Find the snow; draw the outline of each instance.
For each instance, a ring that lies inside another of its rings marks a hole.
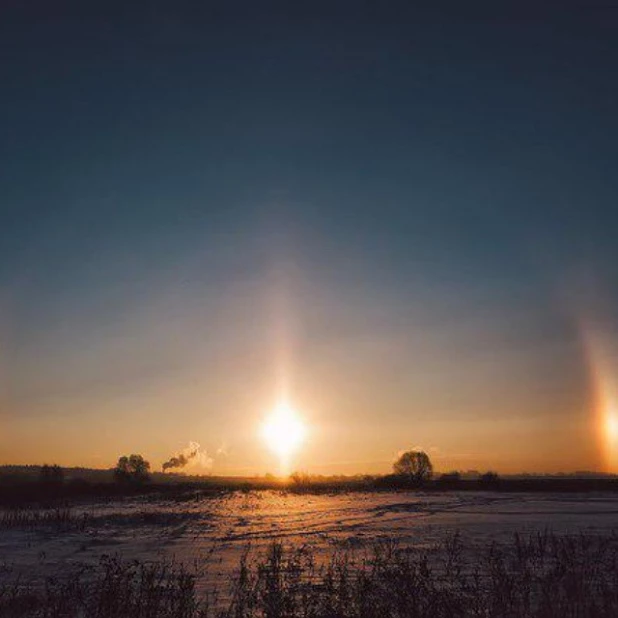
[[[142,497],[105,503],[92,502],[72,507],[70,525],[40,524],[0,527],[0,583],[21,578],[36,583],[49,576],[57,576],[97,564],[103,555],[118,555],[124,559],[149,561],[168,559],[204,567],[204,586],[228,579],[246,548],[259,552],[275,540],[292,545],[306,544],[319,556],[326,557],[337,547],[363,548],[376,539],[395,538],[404,546],[421,548],[434,546],[451,533],[458,531],[469,546],[484,546],[491,540],[505,540],[516,532],[526,533],[548,529],[558,533],[608,534],[618,527],[618,495],[607,493],[568,494],[504,494],[492,492],[404,493],[354,493],[331,495],[298,495],[282,492],[237,492],[190,502],[177,502]],[[0,509],[0,523],[6,512]]]

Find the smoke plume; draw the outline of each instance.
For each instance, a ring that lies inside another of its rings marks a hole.
[[[182,468],[188,465],[192,467],[198,467],[208,469],[212,467],[213,460],[208,455],[207,450],[202,450],[200,444],[192,441],[185,449],[177,455],[173,456],[167,461],[163,463],[162,468],[164,472],[169,469]]]

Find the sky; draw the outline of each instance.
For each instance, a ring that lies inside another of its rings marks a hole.
[[[109,467],[123,454],[141,453],[156,467],[194,441],[208,454],[203,471],[224,475],[276,473],[277,462],[260,437],[260,428],[283,394],[307,426],[306,440],[291,465],[314,474],[387,473],[399,451],[421,447],[439,469],[523,471],[618,470],[618,12],[614,4],[443,3],[423,10],[408,2],[149,2],[8,2],[0,7],[0,463],[41,463]]]

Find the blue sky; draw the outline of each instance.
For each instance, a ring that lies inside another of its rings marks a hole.
[[[253,426],[275,396],[274,376],[283,344],[298,404],[317,425],[340,417],[324,435],[342,435],[346,453],[337,461],[384,462],[408,442],[438,445],[449,465],[466,466],[454,455],[471,452],[476,465],[561,466],[561,454],[581,439],[580,419],[589,418],[585,363],[580,348],[582,312],[601,306],[608,339],[613,339],[617,280],[618,181],[615,173],[618,130],[617,11],[584,3],[558,9],[456,4],[424,11],[398,2],[381,6],[355,3],[190,5],[105,3],[7,4],[0,21],[2,98],[0,269],[0,304],[5,431],[0,438],[8,460],[50,458],[97,463],[85,447],[68,453],[62,427],[73,426],[89,445],[106,426],[111,442],[96,449],[103,466],[139,437],[142,450],[161,460],[187,441],[238,443],[220,469],[264,471],[269,462],[253,442]],[[519,418],[522,443],[546,441],[561,414],[570,430],[556,438],[555,457],[540,461],[489,448]],[[302,465],[317,465],[333,447],[322,437]],[[125,443],[117,437],[124,418],[139,416]],[[466,426],[451,433],[428,422],[427,417]],[[146,417],[157,421],[148,440],[137,429]],[[488,429],[488,418],[499,421],[484,443],[471,437]],[[578,464],[596,466],[593,446]],[[187,419],[170,432],[169,415]],[[366,446],[387,418],[377,444]]]

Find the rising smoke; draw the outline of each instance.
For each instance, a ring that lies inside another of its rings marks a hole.
[[[202,450],[200,444],[193,441],[177,455],[173,456],[167,461],[163,463],[162,468],[164,472],[169,469],[182,468],[188,465],[192,467],[198,467],[210,470],[213,463],[212,459],[205,450]]]

